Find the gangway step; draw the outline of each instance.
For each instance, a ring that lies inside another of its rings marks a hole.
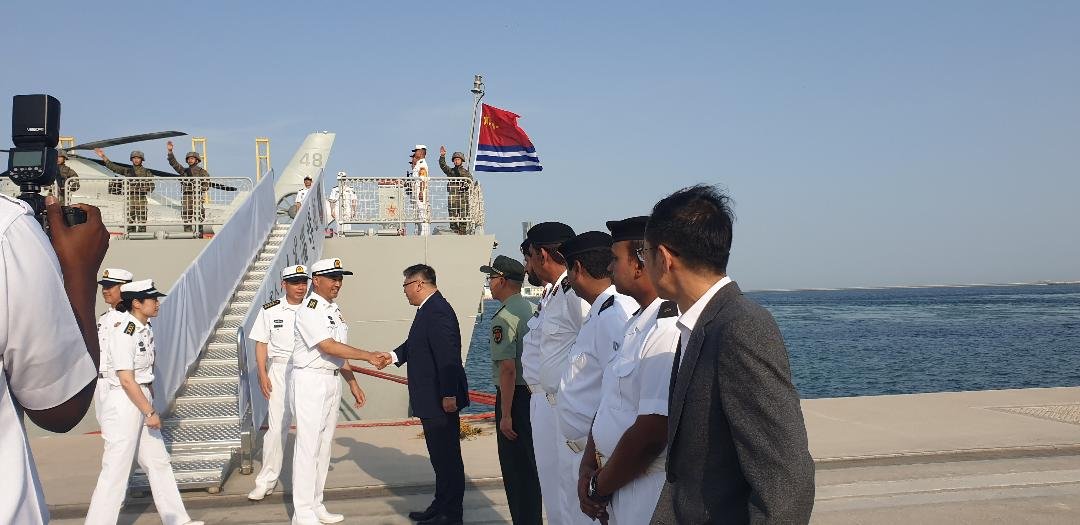
[[[178,457],[173,457],[172,466],[178,487],[182,488],[193,489],[220,487],[224,481],[226,473],[232,468],[233,454],[229,453],[209,454]],[[134,492],[144,492],[149,490],[149,484],[146,474],[139,467],[133,473],[129,487]]]
[[[215,423],[203,424],[195,422],[175,421],[165,421],[162,426],[161,432],[165,441],[170,444],[173,451],[201,451],[215,448],[225,450],[235,447],[239,447],[240,433],[239,425],[235,422],[229,423]]]
[[[239,374],[239,367],[237,362],[215,361],[206,362],[200,361],[196,367],[192,375],[193,378],[214,378],[237,379]]]
[[[236,401],[207,401],[178,398],[173,410],[165,420],[176,422],[182,421],[208,423],[222,423],[237,422],[239,417],[238,407]]]
[[[215,343],[208,346],[207,350],[202,355],[202,359],[217,360],[226,359],[236,361],[238,356],[236,346],[233,344],[217,344]]]
[[[231,399],[235,401],[238,391],[239,386],[238,379],[210,381],[210,380],[189,379],[181,388],[178,393],[178,400],[182,398],[189,399],[210,401],[218,399]]]

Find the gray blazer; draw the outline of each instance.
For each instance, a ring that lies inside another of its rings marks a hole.
[[[685,355],[679,355],[673,368],[668,425],[667,478],[651,522],[657,524],[751,523],[803,524],[809,521],[814,501],[814,465],[810,455],[799,396],[792,383],[787,351],[778,327],[769,312],[744,296],[734,281],[721,288],[704,309],[688,340]]]

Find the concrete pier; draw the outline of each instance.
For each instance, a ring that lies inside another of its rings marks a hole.
[[[813,455],[818,466],[815,523],[976,523],[999,522],[1080,523],[1080,387],[947,393],[806,400],[803,404]],[[348,523],[409,523],[406,512],[426,507],[433,489],[433,477],[418,426],[361,428],[345,426],[337,430],[327,487],[328,509],[346,514]],[[95,434],[36,437],[31,442],[55,523],[81,523],[100,467],[101,441]],[[283,523],[290,518],[287,465],[284,486],[261,503],[249,503],[245,497],[254,477],[233,473],[220,494],[185,492],[191,516],[212,523]],[[481,424],[485,434],[463,443],[462,449],[471,489],[466,497],[466,523],[509,523],[492,425]],[[121,523],[158,523],[150,497],[129,499]]]

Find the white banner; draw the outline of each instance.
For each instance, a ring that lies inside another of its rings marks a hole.
[[[259,384],[254,342],[246,338],[262,305],[283,296],[280,274],[283,268],[300,264],[309,265],[318,259],[322,253],[323,243],[329,211],[324,208],[324,190],[322,172],[315,179],[267,272],[266,277],[251,303],[251,307],[238,331],[242,360],[239,413],[243,416],[250,405],[251,411],[251,423],[256,435],[267,415],[268,401],[262,394]]]
[[[166,413],[176,393],[185,380],[189,370],[208,341],[236,289],[262,246],[274,223],[276,212],[273,177],[263,178],[224,226],[178,279],[162,302],[159,315],[154,321],[156,345],[154,392],[154,408],[160,413]]]

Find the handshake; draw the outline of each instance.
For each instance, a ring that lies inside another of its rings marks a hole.
[[[393,360],[392,356],[386,352],[369,352],[369,356],[365,360],[380,370],[391,364]]]

